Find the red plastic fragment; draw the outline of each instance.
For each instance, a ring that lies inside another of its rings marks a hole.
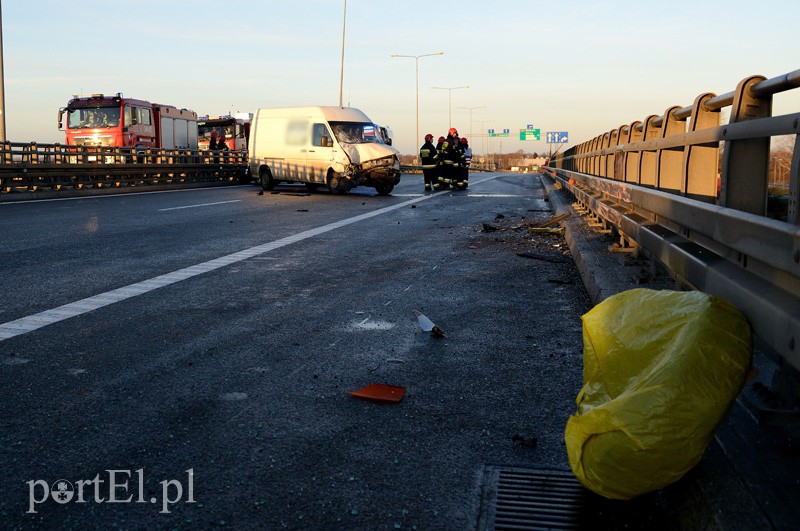
[[[406,387],[393,386],[382,384],[372,384],[348,393],[352,397],[381,402],[397,403],[401,401],[406,391]]]

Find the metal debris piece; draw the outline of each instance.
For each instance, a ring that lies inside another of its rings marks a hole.
[[[423,331],[429,332],[436,337],[445,337],[443,330],[430,320],[428,317],[416,310],[414,310],[414,314],[417,316],[419,324]]]

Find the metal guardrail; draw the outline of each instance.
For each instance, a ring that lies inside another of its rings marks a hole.
[[[18,191],[26,191],[95,188],[188,182],[243,180],[247,178],[247,154],[243,151],[206,151],[153,149],[137,150],[133,148],[2,142],[0,146],[0,193],[12,193]]]
[[[718,96],[708,92],[698,96],[690,107],[670,107],[661,115],[651,115],[573,147],[550,161],[549,172],[618,236],[622,245],[636,246],[663,264],[675,278],[692,288],[721,296],[733,302],[747,317],[756,335],[767,345],[778,364],[800,371],[800,206],[800,113],[772,117],[772,95],[800,86],[800,70],[771,79],[755,75],[742,80],[734,91]],[[781,219],[768,218],[768,176],[771,138],[780,135],[795,135],[789,176],[788,211]],[[719,110],[730,105],[730,123],[721,126]]]

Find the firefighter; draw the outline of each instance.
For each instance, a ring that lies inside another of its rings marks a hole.
[[[458,170],[458,176],[456,184],[454,186],[455,189],[466,190],[468,186],[469,171],[472,155],[472,151],[468,144],[467,138],[463,137],[460,140],[460,160]]]
[[[213,151],[217,149],[217,135],[216,131],[212,131],[210,136],[209,147],[208,149]]]
[[[442,169],[443,165],[441,156],[442,150],[442,146],[445,140],[444,136],[440,136],[437,141],[436,147],[437,159],[437,167],[435,172],[433,176],[433,190],[439,190],[442,188],[442,184],[440,183],[439,178],[442,174]]]
[[[439,182],[443,189],[450,189],[455,176],[455,167],[458,162],[459,155],[458,150],[459,142],[458,133],[455,128],[450,128],[439,152],[439,156],[442,161],[441,171],[439,177]]]
[[[224,132],[220,135],[217,145],[217,149],[221,151],[229,150],[226,141],[226,136]]]
[[[422,165],[422,169],[424,177],[424,191],[432,191],[432,186],[437,178],[437,168],[438,152],[436,148],[432,143],[433,135],[431,134],[426,134],[424,143],[420,149],[419,154]]]

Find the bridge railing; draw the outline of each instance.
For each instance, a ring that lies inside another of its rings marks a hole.
[[[755,75],[742,80],[734,91],[720,95],[701,93],[690,106],[669,106],[660,116],[655,114],[619,127],[576,146],[551,159],[548,169],[558,182],[573,193],[578,201],[618,236],[622,246],[633,246],[660,261],[675,278],[689,287],[725,297],[746,314],[755,333],[780,364],[800,371],[800,135],[800,113],[772,116],[772,95],[800,87],[800,70],[770,79]],[[788,169],[788,194],[770,195],[769,171],[771,138],[786,135],[793,141]],[[728,124],[721,124],[721,109],[731,107]]]
[[[150,149],[139,150],[132,148],[101,146],[78,146],[55,144],[0,142],[0,192],[5,193],[26,190],[102,187],[127,185],[218,180],[242,180],[247,174],[247,151],[213,151]]]

